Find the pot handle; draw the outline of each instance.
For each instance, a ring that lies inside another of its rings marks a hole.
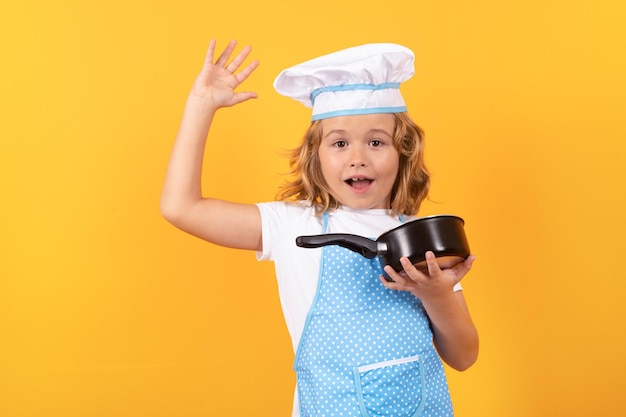
[[[358,235],[348,234],[331,233],[331,234],[300,236],[296,237],[296,245],[305,248],[316,248],[329,245],[337,245],[353,251],[360,254],[366,258],[371,259],[379,255],[384,255],[387,249],[386,244],[369,239]]]

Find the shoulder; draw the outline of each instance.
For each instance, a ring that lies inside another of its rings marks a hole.
[[[322,217],[316,215],[315,208],[304,202],[290,202],[277,201],[256,204],[261,214],[263,234],[266,236],[272,235],[276,236],[283,235],[290,235],[294,232],[309,232],[314,231],[318,233],[322,223]]]
[[[295,245],[295,239],[301,235],[318,234],[322,232],[322,221],[321,217],[315,215],[315,209],[303,203],[285,202],[258,203],[257,205],[261,214],[263,250],[259,259],[270,259],[274,260],[278,257],[284,258],[285,254],[290,252]]]
[[[306,218],[315,217],[315,211],[313,207],[303,202],[296,202],[275,201],[271,202],[258,203],[256,204],[264,218],[277,217],[285,220],[293,218],[306,217]]]

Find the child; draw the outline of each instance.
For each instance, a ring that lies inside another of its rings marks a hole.
[[[383,270],[393,281],[385,280],[379,259],[368,259],[336,245],[314,250],[296,247],[296,236],[326,233],[350,233],[374,238],[414,217],[429,189],[429,176],[423,160],[423,132],[410,120],[398,86],[413,75],[413,52],[395,44],[368,44],[317,58],[283,71],[273,83],[277,91],[313,108],[312,122],[290,162],[294,178],[281,189],[280,201],[257,204],[240,204],[202,197],[200,183],[203,153],[210,125],[218,109],[235,105],[257,96],[252,92],[234,92],[258,66],[257,60],[242,66],[251,51],[247,46],[231,60],[236,43],[232,40],[215,61],[216,42],[212,40],[202,69],[190,92],[164,183],[161,206],[164,217],[180,229],[218,245],[256,251],[258,259],[274,261],[284,315],[294,345],[297,386],[293,416],[450,416],[452,408],[441,358],[454,369],[463,370],[474,364],[478,353],[478,335],[470,317],[459,283],[472,266],[474,255],[452,268],[441,270],[432,252],[426,253],[428,271],[417,270],[406,257],[401,259],[404,270],[398,273],[388,266]]]

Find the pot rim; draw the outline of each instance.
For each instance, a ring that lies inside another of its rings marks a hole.
[[[450,214],[436,214],[422,217],[418,217],[414,219],[405,222],[381,234],[376,240],[378,241],[388,236],[401,229],[408,227],[414,223],[422,223],[427,222],[430,220],[442,219],[446,218],[455,220],[460,221],[462,226],[466,225],[464,219],[458,216]]]

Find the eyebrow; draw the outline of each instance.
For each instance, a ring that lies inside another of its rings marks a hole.
[[[366,132],[367,134],[376,133],[381,133],[391,138],[393,135],[388,132],[384,129],[373,128],[375,129],[371,129]],[[325,134],[322,139],[324,139],[331,135],[335,133],[342,134],[343,134],[347,131],[343,129],[334,129]]]

